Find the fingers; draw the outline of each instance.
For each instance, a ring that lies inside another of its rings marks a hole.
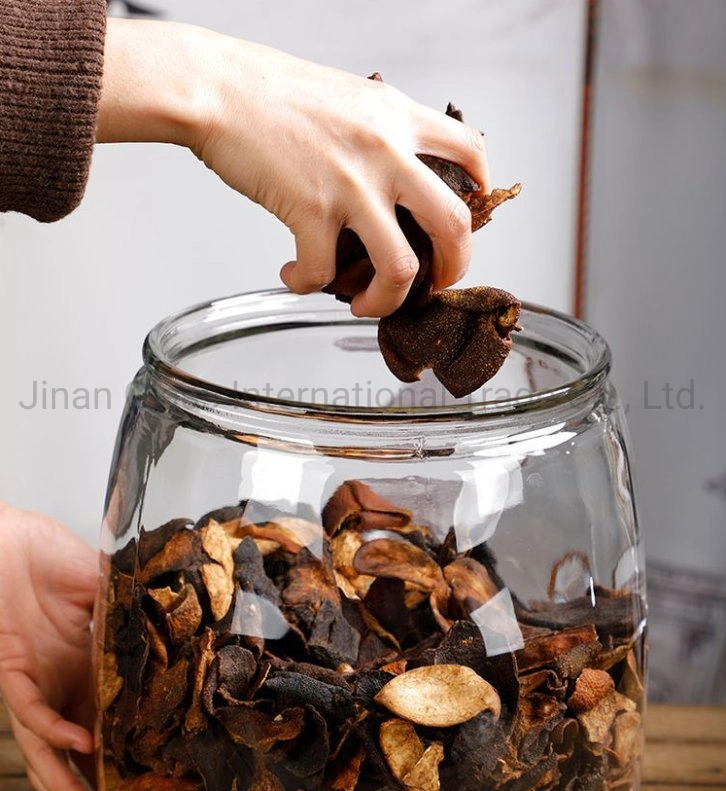
[[[457,163],[479,184],[481,192],[486,194],[491,191],[489,172],[483,135],[479,131],[455,119],[429,108],[422,107],[421,111],[425,119],[419,134],[419,139],[422,149],[419,153],[430,154]]]
[[[452,285],[466,273],[471,253],[471,214],[467,207],[443,181],[412,155],[417,151],[458,163],[488,193],[490,189],[488,168],[483,141],[476,130],[439,112],[417,105],[411,117],[417,121],[414,152],[382,148],[389,161],[379,162],[379,169],[366,169],[363,179],[355,168],[350,169],[345,180],[349,187],[331,202],[336,211],[335,220],[326,223],[307,220],[296,228],[297,260],[286,264],[280,272],[281,279],[292,291],[302,294],[317,291],[332,281],[336,273],[336,245],[340,229],[344,225],[357,233],[367,250],[376,271],[374,278],[366,290],[353,299],[351,309],[354,315],[376,317],[388,315],[401,306],[411,287],[418,269],[418,262],[395,217],[395,204],[406,207],[433,243],[431,278],[436,289]],[[358,189],[349,188],[357,180]],[[335,187],[335,178],[328,182]]]
[[[280,272],[280,276],[285,285],[292,291],[299,294],[311,293],[319,290],[333,280],[335,276],[337,240],[340,228],[332,223],[321,223],[309,222],[305,227],[296,233],[296,246],[297,260],[284,265]]]
[[[432,240],[434,255],[432,264],[431,279],[435,289],[444,288],[458,281],[466,273],[471,255],[471,212],[465,203],[436,175],[426,166],[417,161],[405,174],[406,178],[402,181],[400,194],[398,202],[409,210],[417,222]]]
[[[86,791],[84,784],[72,771],[64,754],[57,750],[53,750],[48,744],[22,725],[15,716],[11,714],[11,720],[16,741],[26,763],[28,777],[35,791]]]
[[[51,708],[42,697],[37,687],[24,673],[17,672],[8,675],[3,684],[3,693],[9,709],[17,721],[19,726],[30,732],[37,738],[51,747],[61,750],[73,750],[80,753],[91,753],[93,749],[93,738],[90,732],[80,726],[66,720],[56,711]]]
[[[376,271],[374,277],[366,290],[356,295],[351,304],[353,315],[360,316],[378,317],[388,315],[400,307],[406,297],[418,270],[418,261],[397,221],[393,207],[371,205],[358,219],[351,221],[351,226],[360,237],[367,250]]]
[[[459,280],[467,270],[471,251],[471,214],[468,208],[444,182],[417,159],[413,160],[401,179],[400,198],[389,206],[368,197],[365,204],[359,204],[357,212],[347,225],[359,235],[368,252],[376,272],[368,288],[353,299],[351,310],[355,316],[381,317],[394,312],[404,301],[418,272],[419,262],[398,223],[395,213],[395,202],[409,209],[433,242],[432,280],[436,288],[443,288]],[[312,233],[307,227],[296,236],[297,260],[286,264],[281,270],[280,277],[290,290],[302,294],[318,291],[334,279],[336,271],[336,249],[339,227],[331,224],[322,228],[313,226]]]

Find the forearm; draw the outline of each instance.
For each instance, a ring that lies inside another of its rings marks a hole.
[[[200,76],[200,59],[205,49],[204,42],[215,36],[199,28],[175,23],[151,21],[143,22],[111,18],[108,22],[104,58],[104,70],[96,136],[97,142],[161,142],[192,146],[197,130],[204,124],[211,103],[210,88]]]
[[[303,61],[259,44],[229,37],[197,26],[163,21],[147,21],[110,18],[107,27],[104,57],[104,69],[96,135],[96,142],[156,142],[178,144],[189,148],[202,158],[205,140],[211,134],[233,134],[238,147],[242,153],[254,149],[262,118],[271,122],[281,136],[290,122],[285,106],[266,106],[266,92],[271,83],[283,84]]]

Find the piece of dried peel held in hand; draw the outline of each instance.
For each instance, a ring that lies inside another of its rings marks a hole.
[[[511,332],[517,329],[521,303],[508,292],[488,286],[434,291],[431,280],[433,244],[405,207],[397,206],[396,210],[398,221],[419,261],[419,270],[404,304],[395,313],[379,321],[378,341],[385,361],[391,371],[403,382],[415,382],[425,368],[431,368],[438,379],[454,397],[464,397],[475,391],[496,374],[511,349]],[[476,231],[488,222],[495,207],[519,194],[522,185],[516,184],[511,189],[496,189],[485,195],[479,194],[479,186],[457,164],[427,155],[419,155],[420,159],[438,175],[468,206],[472,215],[472,230]],[[351,229],[343,229],[338,240],[335,279],[322,290],[348,303],[369,285],[374,275],[374,267],[360,238]],[[446,114],[462,121],[461,112],[449,104]]]

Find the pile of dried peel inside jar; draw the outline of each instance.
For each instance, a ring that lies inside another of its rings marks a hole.
[[[367,484],[352,479],[335,490],[318,522],[272,510],[253,521],[246,514],[260,513],[260,504],[245,503],[206,514],[195,523],[180,518],[139,536],[108,558],[108,590],[99,638],[98,691],[103,720],[102,788],[129,791],[265,791],[402,789],[406,791],[476,791],[483,789],[629,789],[637,781],[642,732],[642,600],[628,591],[596,587],[581,597],[559,603],[553,592],[548,600],[526,604],[513,599],[522,648],[490,655],[477,616],[507,591],[497,572],[495,557],[485,544],[458,554],[453,527],[445,534],[412,521],[412,513],[381,497]],[[568,553],[553,570],[553,579],[583,559]]]

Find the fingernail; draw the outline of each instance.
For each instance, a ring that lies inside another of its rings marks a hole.
[[[71,749],[77,752],[87,754],[91,752],[92,748],[89,749],[88,742],[87,740],[81,739],[76,737],[72,740],[71,745]]]

